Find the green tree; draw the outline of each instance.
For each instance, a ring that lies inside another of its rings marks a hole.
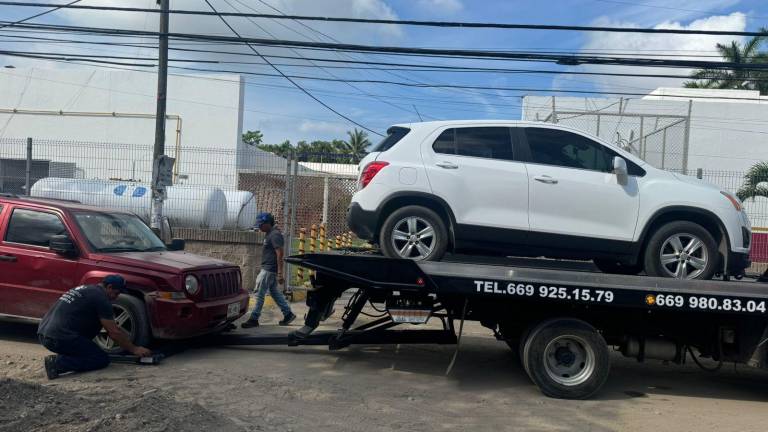
[[[350,155],[354,163],[359,163],[360,161],[367,153],[366,149],[370,144],[367,133],[356,128],[352,131],[347,131],[349,138],[347,141],[343,141],[342,149],[344,153],[346,153]]]
[[[731,89],[752,90],[759,90],[761,94],[768,94],[768,71],[762,70],[751,70],[737,69],[729,70],[705,68],[693,72],[690,77],[695,80],[685,82],[683,87],[690,88]],[[767,35],[755,36],[744,44],[734,41],[727,45],[717,43],[716,48],[726,62],[747,66],[755,64],[768,64],[768,52],[759,50],[762,44],[768,40],[768,27],[764,27],[759,30]]]
[[[757,163],[750,168],[744,176],[744,182],[737,192],[737,195],[740,200],[744,201],[750,198],[761,197],[768,197],[768,162],[765,161]]]
[[[263,134],[258,130],[251,131],[250,130],[242,135],[242,139],[245,144],[253,146],[259,146],[263,141]]]

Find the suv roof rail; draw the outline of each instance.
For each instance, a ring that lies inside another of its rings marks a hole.
[[[0,198],[28,199],[33,200],[49,201],[60,202],[72,203],[77,204],[82,204],[82,202],[77,200],[67,199],[54,198],[40,197],[35,197],[24,195],[16,195],[18,194],[0,192]]]
[[[19,198],[19,196],[15,194],[11,193],[8,193],[0,192],[0,197],[7,198]]]

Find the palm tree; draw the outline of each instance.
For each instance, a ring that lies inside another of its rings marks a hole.
[[[695,81],[688,81],[683,84],[686,88],[735,89],[750,90],[759,90],[761,94],[768,94],[768,70],[749,70],[739,69],[729,70],[709,68],[705,68],[696,71],[690,75]],[[727,45],[717,43],[716,47],[723,59],[727,62],[748,66],[752,64],[768,64],[768,52],[759,50],[764,41],[768,41],[768,27],[763,27],[759,31],[767,34],[754,37],[742,46],[739,42],[733,41]]]
[[[362,158],[364,157],[367,152],[366,149],[370,144],[367,133],[356,128],[352,131],[346,131],[349,136],[349,141],[343,141],[343,148],[346,153],[350,154],[354,163],[359,163]]]
[[[768,162],[764,161],[755,164],[748,170],[744,177],[744,182],[737,192],[738,198],[743,201],[750,198],[761,197],[768,197]]]

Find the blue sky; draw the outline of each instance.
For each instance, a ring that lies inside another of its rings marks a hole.
[[[642,0],[552,0],[546,1],[456,0],[210,0],[221,11],[229,10],[271,12],[265,2],[287,14],[403,19],[500,22],[517,23],[696,28],[716,30],[755,30],[768,24],[768,3],[764,0]],[[377,26],[308,22],[309,29],[291,21],[282,21],[230,19],[231,24],[245,36],[268,37],[267,32],[281,39],[312,39],[328,41],[326,35],[347,43],[463,49],[601,51],[610,50],[645,54],[712,55],[715,43],[740,38],[726,37],[592,33],[548,31],[466,29],[442,29],[400,26]],[[382,133],[390,124],[426,119],[491,118],[520,118],[521,93],[484,90],[431,89],[362,83],[351,84],[300,80],[301,84],[329,105],[367,127]],[[283,78],[247,77],[244,129],[261,129],[267,142],[342,138],[353,126],[294,89]],[[287,74],[342,78],[509,87],[645,92],[660,86],[678,86],[682,80],[650,78],[613,78],[565,75],[460,73],[338,69],[294,66],[279,66]],[[116,28],[156,30],[157,15],[134,13],[123,14],[68,10],[59,11],[34,21]],[[298,55],[336,59],[532,69],[565,70],[560,66],[542,63],[433,59],[410,57],[323,53],[301,50]],[[173,17],[171,31],[229,35],[228,29],[214,17]],[[86,0],[81,3],[121,6],[154,7],[155,0]],[[0,20],[16,20],[32,14],[39,9],[4,6],[0,8]],[[0,64],[62,68],[62,64],[0,57]],[[172,8],[206,10],[203,0],[171,0]],[[226,65],[226,69],[257,72],[272,72],[267,65]],[[109,49],[115,53],[148,56],[155,54],[149,49]],[[202,59],[243,60],[241,56],[198,54]],[[298,56],[287,49],[262,48],[264,54]],[[109,53],[80,46],[66,46],[66,52]],[[0,49],[19,49],[19,44],[6,44],[0,38]],[[604,67],[580,66],[571,70],[609,70]],[[304,60],[274,60],[283,63],[310,65]],[[29,44],[25,49],[42,51],[51,47]],[[613,67],[612,72],[634,71],[638,69]]]

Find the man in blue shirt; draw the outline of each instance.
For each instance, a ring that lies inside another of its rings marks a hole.
[[[65,372],[82,372],[104,368],[109,365],[109,357],[93,340],[99,333],[103,327],[111,338],[121,347],[139,357],[152,356],[151,351],[146,348],[134,345],[127,334],[115,322],[112,304],[125,289],[126,284],[124,278],[118,275],[108,275],[98,285],[85,285],[74,288],[63,294],[45,315],[38,327],[38,336],[42,345],[58,355],[50,355],[45,358],[45,368],[48,379],[54,379]]]
[[[256,225],[265,235],[262,252],[261,270],[257,277],[255,290],[257,298],[256,305],[249,319],[242,324],[242,328],[250,328],[257,327],[267,292],[270,294],[284,315],[284,319],[278,323],[287,327],[297,316],[292,312],[289,304],[278,287],[285,283],[283,275],[284,241],[282,233],[276,228],[274,218],[270,213],[262,212],[257,217]]]

